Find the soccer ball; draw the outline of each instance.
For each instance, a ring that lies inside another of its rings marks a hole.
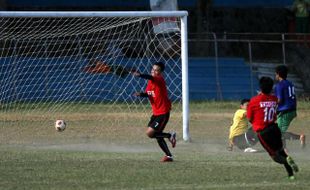
[[[56,131],[61,132],[65,130],[66,128],[66,122],[63,120],[56,120],[55,125],[55,127]]]

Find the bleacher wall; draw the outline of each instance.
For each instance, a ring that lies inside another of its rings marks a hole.
[[[121,77],[112,73],[88,73],[83,70],[90,60],[78,58],[73,60],[64,57],[39,59],[28,57],[8,57],[0,59],[0,81],[1,93],[0,102],[4,103],[15,102],[28,102],[49,101],[68,102],[77,101],[81,102],[108,101],[134,101],[134,99],[129,97],[138,86],[142,92],[146,85],[146,81],[138,78],[133,80],[133,75],[128,75]],[[191,100],[239,100],[243,98],[251,97],[257,91],[257,77],[251,73],[250,67],[246,65],[243,59],[237,58],[221,58],[217,60],[214,58],[189,58],[189,96]],[[165,77],[169,92],[169,97],[173,100],[180,100],[182,97],[182,87],[181,70],[167,67]],[[141,63],[150,63],[139,66],[139,71],[149,72],[149,68],[152,61],[148,60],[134,59],[123,59],[114,61],[118,64],[128,67]],[[174,63],[166,62],[166,64],[176,64]]]

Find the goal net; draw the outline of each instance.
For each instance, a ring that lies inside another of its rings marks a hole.
[[[183,111],[182,101],[184,97],[182,90],[182,65],[181,20],[187,12],[177,11],[172,13],[132,12],[83,12],[39,12],[35,13],[19,12],[1,12],[0,31],[0,102],[1,110],[0,121],[2,126],[15,126],[28,127],[38,131],[48,131],[53,130],[55,119],[62,119],[66,121],[68,126],[65,133],[74,133],[79,136],[78,130],[86,137],[92,136],[88,131],[100,131],[110,136],[118,135],[115,131],[125,129],[134,133],[146,126],[152,112],[148,99],[134,97],[132,93],[144,91],[147,81],[143,79],[132,76],[130,71],[136,70],[142,73],[149,73],[153,62],[161,61],[165,63],[166,68],[164,73],[170,98],[173,103],[170,121],[166,130],[175,130],[181,132],[183,123]],[[185,53],[183,59],[187,59]],[[163,25],[167,19],[167,24]]]

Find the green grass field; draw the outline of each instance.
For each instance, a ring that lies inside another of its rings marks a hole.
[[[109,115],[100,109],[93,109],[84,113],[67,113],[62,117],[67,118],[68,126],[64,132],[56,132],[53,125],[54,119],[47,116],[40,117],[40,112],[33,111],[29,114],[25,113],[22,119],[12,113],[1,113],[0,121],[0,189],[73,189],[126,189],[130,190],[137,189],[187,189],[288,189],[310,189],[310,156],[308,148],[301,150],[298,141],[289,141],[287,145],[290,153],[300,168],[300,172],[296,174],[297,179],[293,181],[288,180],[283,166],[273,162],[259,144],[254,147],[260,150],[260,153],[245,153],[236,149],[232,152],[226,151],[228,131],[234,111],[238,106],[238,102],[198,102],[190,104],[190,134],[193,141],[189,143],[182,141],[182,130],[179,114],[173,113],[166,130],[177,130],[178,140],[176,148],[172,149],[176,162],[168,163],[163,163],[159,161],[163,154],[157,145],[155,140],[147,138],[145,134],[145,126],[148,121],[148,113],[133,112],[133,114],[123,113]],[[298,118],[293,121],[290,131],[310,135],[310,102],[299,102]],[[108,117],[116,122],[113,126]]]

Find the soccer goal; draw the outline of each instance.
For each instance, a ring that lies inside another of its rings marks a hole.
[[[167,128],[178,130],[182,128],[184,141],[190,140],[189,131],[189,116],[187,38],[187,11],[170,11],[168,12],[0,12],[0,34],[0,99],[1,111],[0,122],[5,123],[31,122],[39,120],[45,121],[45,125],[52,124],[57,119],[64,119],[70,127],[70,123],[79,123],[83,125],[92,121],[99,121],[98,127],[106,125],[115,126],[138,125],[145,126],[151,115],[151,108],[148,100],[131,96],[135,92],[144,90],[147,81],[138,78],[131,75],[130,71],[137,70],[143,73],[150,73],[151,64],[160,60],[167,66],[164,75],[168,88],[169,96],[173,103],[170,121]]]

